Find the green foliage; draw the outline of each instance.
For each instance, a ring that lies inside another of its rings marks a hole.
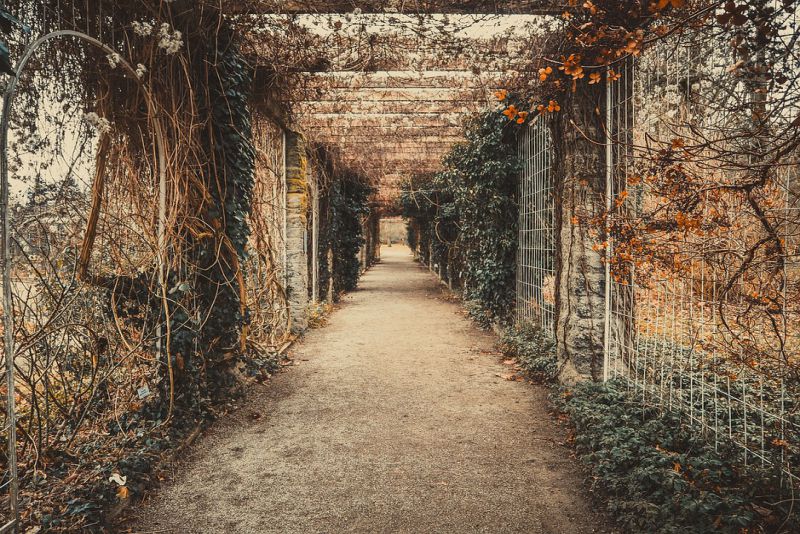
[[[553,382],[557,378],[558,368],[555,351],[555,341],[541,329],[528,324],[520,326],[508,328],[503,333],[501,341],[501,348],[506,355],[514,357],[523,369],[541,382]]]
[[[752,468],[744,470],[739,452],[733,445],[715,447],[699,434],[685,427],[677,414],[660,412],[655,407],[643,407],[640,399],[621,384],[612,383],[585,383],[563,393],[559,401],[575,427],[575,444],[581,460],[590,466],[594,483],[609,499],[608,509],[627,532],[680,533],[740,532],[757,524],[765,531],[776,531],[788,512],[775,506],[783,499],[776,496],[780,486],[776,473]],[[783,527],[785,532],[796,531],[798,518],[796,512]],[[764,495],[770,495],[771,504],[764,502]]]
[[[196,288],[199,304],[205,319],[199,341],[204,354],[195,361],[186,356],[193,353],[189,345],[194,340],[187,336],[177,338],[183,341],[183,347],[173,346],[173,357],[182,353],[187,377],[195,374],[195,381],[202,381],[204,373],[216,386],[210,392],[222,393],[231,378],[226,371],[228,365],[236,363],[237,358],[231,358],[231,352],[238,357],[238,341],[245,318],[242,313],[237,278],[238,264],[245,259],[246,247],[250,232],[248,221],[254,182],[255,152],[253,145],[250,111],[248,104],[252,82],[249,69],[233,42],[233,36],[224,31],[219,37],[218,46],[210,50],[207,95],[207,102],[202,103],[211,119],[205,138],[212,159],[205,169],[204,181],[213,200],[204,215],[210,226],[218,231],[216,238],[203,240],[198,248],[198,262],[203,268],[198,277]],[[178,330],[188,317],[176,316],[173,321]],[[177,359],[172,366],[178,367]]]
[[[427,181],[409,184],[401,198],[405,216],[420,226],[420,248],[424,260],[429,260],[428,244],[433,244],[433,261],[445,267],[446,272],[463,287],[465,299],[475,301],[485,321],[507,322],[514,306],[518,215],[517,184],[519,168],[515,142],[517,126],[495,111],[477,116],[466,128],[466,142],[455,146],[444,162],[445,170]]]
[[[407,241],[408,245],[411,250],[417,250],[419,244],[418,242],[416,229],[414,225],[409,223],[407,226]]]
[[[328,283],[332,274],[334,281],[334,299],[338,294],[355,289],[360,275],[359,251],[365,241],[363,235],[362,218],[369,214],[368,200],[373,189],[354,176],[345,176],[334,181],[327,192],[327,222],[321,227],[320,268],[320,294],[323,299],[327,296]],[[330,272],[327,254],[329,247],[333,252],[333,273]]]

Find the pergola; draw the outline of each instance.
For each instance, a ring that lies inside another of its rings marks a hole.
[[[509,15],[518,14],[551,15],[559,12],[559,4],[566,3],[555,0],[466,0],[462,1],[446,0],[386,0],[382,1],[366,0],[252,0],[244,7],[238,3],[228,10],[234,12],[244,9],[251,13],[284,14],[300,14],[331,13],[338,14],[351,13],[357,10],[363,13],[452,14],[492,14]]]
[[[515,62],[513,38],[507,34],[464,35],[448,38],[426,39],[401,33],[376,32],[356,55],[370,55],[363,61],[353,61],[353,50],[331,49],[323,64],[328,68],[303,73],[304,88],[296,94],[291,104],[295,123],[310,139],[337,147],[344,163],[369,176],[378,186],[380,203],[389,208],[396,199],[401,182],[415,174],[440,171],[442,158],[454,144],[462,140],[464,117],[497,105],[492,93],[504,81]],[[372,21],[401,18],[418,24],[427,17],[477,17],[486,20],[517,20],[522,15],[552,15],[562,12],[548,0],[495,1],[395,0],[384,2],[317,0],[295,1],[260,0],[250,4],[246,9],[253,15],[318,18],[331,17],[347,24],[370,25]],[[351,68],[353,63],[367,66]]]

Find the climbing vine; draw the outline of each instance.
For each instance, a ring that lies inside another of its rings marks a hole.
[[[205,351],[205,356],[212,364],[212,372],[219,370],[214,367],[223,362],[235,362],[231,355],[240,353],[240,336],[245,314],[241,294],[243,282],[239,265],[245,258],[250,229],[248,225],[254,182],[255,153],[253,148],[251,119],[248,103],[251,80],[247,66],[237,51],[230,34],[219,35],[219,45],[210,51],[209,63],[216,66],[208,72],[208,101],[199,103],[209,105],[211,118],[205,136],[214,157],[204,171],[207,188],[213,200],[208,206],[204,217],[217,238],[202,241],[199,248],[199,262],[203,267],[198,283],[201,299],[209,315],[203,327],[200,340]],[[225,375],[219,375],[218,380],[226,380]]]
[[[429,249],[433,252],[433,262],[442,265],[442,275],[462,287],[466,299],[476,304],[475,313],[487,321],[507,322],[513,309],[516,263],[518,206],[517,201],[517,178],[519,166],[516,154],[516,124],[511,124],[501,115],[491,112],[477,116],[465,128],[465,143],[457,144],[444,159],[445,170],[429,178],[407,183],[401,198],[405,215],[419,231],[419,247],[424,260],[429,260]]]
[[[361,272],[360,266],[359,251],[365,242],[362,222],[370,213],[368,202],[370,195],[375,191],[359,176],[351,173],[347,173],[333,180],[324,198],[325,210],[323,217],[323,224],[320,229],[320,295],[323,299],[328,297],[329,281],[333,276],[333,299],[337,300],[340,293],[355,289]],[[329,263],[328,250],[332,251],[333,269]]]

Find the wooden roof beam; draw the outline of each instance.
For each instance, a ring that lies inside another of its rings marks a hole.
[[[382,14],[391,13],[412,15],[417,14],[510,15],[557,15],[564,9],[558,9],[560,2],[552,0],[428,0],[386,0],[382,2],[371,0],[243,0],[226,2],[225,9],[228,14],[349,14],[356,12],[367,14]]]

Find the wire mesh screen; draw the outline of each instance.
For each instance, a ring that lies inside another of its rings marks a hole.
[[[518,143],[518,155],[522,165],[519,183],[519,245],[517,259],[517,283],[516,316],[517,324],[532,324],[551,334],[553,330],[555,297],[553,194],[551,170],[553,157],[550,132],[544,118],[538,117],[520,135]]]
[[[610,231],[606,333],[606,377],[622,379],[641,396],[641,401],[678,411],[693,428],[709,437],[716,445],[739,447],[743,464],[780,465],[789,474],[797,460],[789,451],[798,443],[797,382],[792,364],[800,355],[800,270],[798,266],[798,186],[796,166],[767,169],[769,176],[755,207],[751,198],[735,189],[753,159],[730,162],[730,155],[745,152],[725,129],[735,121],[718,106],[729,59],[704,44],[685,37],[665,42],[610,72],[617,80],[608,86],[607,128],[612,142],[609,146],[608,204]],[[742,102],[751,102],[744,84],[735,87]],[[768,248],[775,232],[779,252]]]

